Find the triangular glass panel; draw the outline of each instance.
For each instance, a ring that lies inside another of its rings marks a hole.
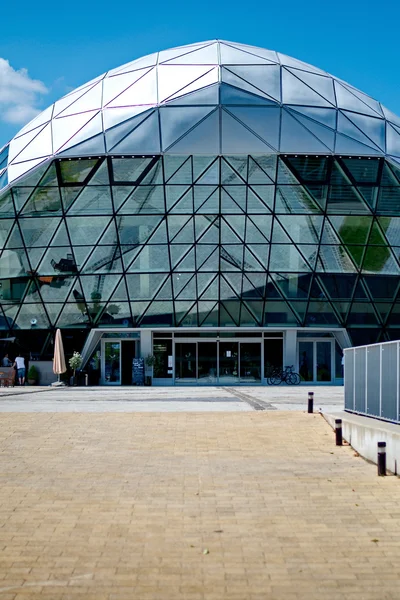
[[[75,274],[79,271],[71,248],[67,247],[58,248],[50,247],[45,254],[38,270],[38,275],[58,275]]]
[[[321,213],[322,211],[319,205],[309,193],[305,186],[295,185],[277,186],[275,204],[275,212],[285,214],[300,213]]]
[[[7,217],[14,217],[15,215],[14,205],[13,204],[11,192],[8,192],[1,197],[1,193],[0,196],[0,214],[2,215],[2,219],[6,218]]]
[[[380,156],[382,155],[382,151],[376,148],[372,148],[372,144],[369,146],[362,143],[352,138],[337,132],[336,137],[335,151],[337,154],[358,155],[364,156],[362,155],[370,156],[375,155]]]
[[[248,156],[234,155],[227,155],[223,158],[242,179],[241,184],[245,183],[247,180],[248,160]]]
[[[383,151],[385,151],[385,120],[377,117],[371,117],[352,112],[343,111],[343,113],[352,123],[356,125],[371,142]],[[360,137],[356,139],[363,141]],[[346,131],[342,131],[343,133],[347,133]]]
[[[333,85],[333,79],[329,76],[324,76],[300,69],[288,68],[289,71],[304,83],[334,106],[336,106],[336,102]],[[308,102],[304,102],[304,104],[309,104]]]
[[[310,291],[311,274],[279,273],[273,273],[270,277],[274,280],[276,285],[283,297],[290,299],[307,299]]]
[[[109,141],[109,133],[106,133],[108,151],[124,154],[151,154],[160,152],[159,122],[157,113],[153,112],[130,133],[121,141],[110,148]]]
[[[281,300],[268,300],[265,304],[264,322],[264,326],[288,325],[292,325],[291,326],[300,324],[298,319],[292,311],[289,306],[285,301]]]
[[[184,245],[178,245],[170,244],[169,248],[171,259],[171,267],[172,269],[176,268],[178,264],[182,259],[188,251],[189,247],[190,246]]]
[[[197,292],[199,297],[203,294],[205,290],[207,290],[209,285],[214,281],[216,277],[214,273],[197,273],[196,277],[197,279]],[[218,280],[217,285],[216,294],[212,298],[218,299]]]
[[[172,299],[171,277],[168,277],[160,288],[155,296],[156,299],[159,300]]]
[[[178,141],[167,150],[185,155],[199,153],[210,154],[218,154],[220,150],[219,129],[219,113],[217,109],[192,129]],[[166,151],[164,147],[161,150]]]
[[[110,222],[110,217],[92,217],[89,221],[84,217],[67,217],[66,221],[71,239],[72,245],[95,245],[108,226]]]
[[[69,156],[74,157],[78,155],[82,156],[86,155],[101,154],[105,152],[104,134],[100,133],[82,142],[72,146],[67,149],[62,151],[59,155],[63,157],[67,157]],[[99,121],[100,124],[100,118]]]
[[[14,224],[14,219],[7,219],[1,218],[0,223],[0,249],[4,246],[11,229]]]
[[[221,219],[221,243],[225,244],[234,243],[238,243],[238,241],[244,241],[245,223],[245,216],[240,215],[236,216],[232,215],[227,215]],[[230,228],[226,226],[229,224]]]
[[[20,230],[17,223],[15,223],[7,242],[5,246],[5,248],[9,249],[10,248],[24,248],[24,244],[21,235]]]
[[[254,301],[250,300],[242,303],[242,312],[244,309],[246,316],[248,310],[250,314],[250,319],[252,316],[255,320],[254,324],[262,326],[263,322],[264,301]],[[248,322],[250,325],[250,320]],[[244,323],[241,324],[244,325]],[[242,314],[243,315],[243,311]]]
[[[222,117],[221,121],[222,131],[222,154],[228,154],[235,153],[239,147],[241,154],[268,153],[275,149],[265,143],[226,111],[222,109]]]
[[[141,321],[141,326],[174,326],[174,317],[173,302],[164,300],[164,301],[153,302],[146,311]]]
[[[337,326],[342,324],[338,319],[337,315],[329,302],[326,299],[322,301],[310,301],[307,312],[307,316],[305,322],[306,325],[311,326]],[[294,309],[297,309],[296,305]]]
[[[281,101],[281,92],[280,69],[279,65],[251,65],[244,66],[236,65],[229,66],[229,69],[223,68],[222,78],[224,82],[236,84],[235,79],[230,75],[233,75],[244,83],[239,86],[245,89],[254,90],[255,93],[260,93],[267,96],[272,100],[279,102]]]
[[[117,226],[121,245],[122,244],[139,244],[146,243],[157,228],[163,221],[161,217],[157,216],[150,216],[136,215],[134,216],[122,216],[117,219]]]
[[[266,215],[259,215],[259,218],[255,217],[254,221],[247,216],[246,223],[246,244],[267,244],[270,240],[270,235],[272,219],[272,216]],[[258,225],[255,224],[256,221]]]
[[[193,218],[190,218],[178,233],[177,233],[173,239],[173,244],[188,244],[192,245],[195,241],[194,236],[194,223]]]
[[[131,307],[131,310],[133,319],[135,326],[138,326],[140,322],[141,318],[146,310],[149,304],[149,302],[132,302],[130,303]]]
[[[232,298],[236,298],[239,296],[236,293],[227,282],[223,277],[220,277],[219,294],[220,300],[230,299]],[[241,276],[240,273],[239,276]]]
[[[212,327],[218,326],[219,322],[219,304],[214,301],[199,301],[198,304],[199,326]]]
[[[128,289],[129,298],[131,301],[147,299],[152,299],[163,284],[166,279],[166,273],[140,273],[142,274],[127,275],[126,278]]]
[[[204,88],[195,91],[191,91],[183,95],[176,97],[172,97],[172,99],[166,101],[166,106],[183,106],[190,105],[188,106],[201,105],[218,105],[219,99],[219,84],[211,84]],[[213,72],[208,75],[211,79],[213,76]]]
[[[117,247],[109,246],[97,246],[83,267],[83,273],[94,273],[98,274],[103,273],[118,272],[122,273],[122,264],[120,251]]]
[[[197,245],[196,248],[196,253],[197,269],[204,271],[209,271],[214,273],[219,270],[220,254],[218,250],[218,246],[204,245]]]
[[[381,149],[375,143],[360,130],[358,126],[353,123],[353,120],[349,120],[350,113],[340,112],[339,110],[338,117],[338,133],[348,136],[361,143],[376,151]],[[379,132],[375,131],[373,125],[366,124],[365,126],[371,130],[375,138]],[[374,124],[375,119],[372,120],[367,118],[369,122],[371,120]],[[377,118],[378,126],[380,126],[379,120]]]
[[[79,194],[84,188],[80,187],[60,187],[61,194],[64,211],[67,211],[68,209],[75,200]]]
[[[48,216],[57,214],[61,215],[61,203],[60,194],[58,188],[48,188],[45,187],[41,188],[37,188],[32,194],[23,208],[21,212],[24,216],[29,215],[35,216],[39,215]]]
[[[181,300],[187,300],[185,299],[194,300],[197,298],[196,277],[188,273],[174,273],[173,278],[174,289],[174,293],[175,299],[177,296]]]
[[[396,275],[388,276],[382,276],[372,275],[370,276],[364,276],[363,279],[366,286],[373,301],[380,300],[393,301],[397,294],[399,286],[399,279]]]
[[[212,244],[218,244],[220,240],[219,239],[220,219],[214,215],[197,215],[195,218],[195,234],[197,242]]]
[[[354,302],[351,306],[350,311],[347,317],[347,325],[358,325],[362,326],[373,325],[377,325],[378,322],[377,317],[372,304],[369,302]]]
[[[247,208],[247,213],[254,213],[265,214],[267,211],[269,214],[273,207],[275,191],[274,186],[270,185],[271,186],[253,186],[253,188],[248,187]],[[269,206],[266,206],[265,202],[268,202]],[[263,201],[260,200],[262,195]]]
[[[396,156],[400,156],[400,134],[396,128],[387,123],[386,128],[386,149],[387,153]]]
[[[315,215],[295,215],[297,216],[279,215],[279,221],[284,230],[288,232],[291,238],[295,243],[318,244],[320,238],[323,220],[323,216]]]
[[[373,220],[372,216],[335,216],[331,215],[329,219],[342,242],[347,245],[350,244],[357,244],[364,245],[368,242],[369,235]]]
[[[198,320],[197,303],[195,303],[180,322],[180,326],[185,327],[197,327],[198,325]]]
[[[234,212],[245,212],[246,208],[246,198],[247,190],[245,185],[226,185],[222,188],[221,197],[221,212],[225,213]],[[224,192],[225,192],[233,199],[237,206],[236,210],[231,204]]]
[[[286,184],[299,185],[301,182],[296,177],[289,167],[282,158],[278,158],[278,167],[277,184]]]
[[[89,316],[86,311],[86,307],[82,304],[76,303],[67,303],[62,310],[57,320],[56,326],[68,328],[73,327],[85,327],[89,325]]]
[[[229,326],[238,326],[240,321],[240,300],[231,300],[224,303],[220,303],[220,327]]]
[[[331,273],[351,273],[356,272],[355,266],[343,246],[321,245],[319,251],[319,259],[317,262],[316,271],[318,272],[325,271]],[[359,249],[361,247],[354,247]]]
[[[192,228],[193,230],[193,220],[188,216],[169,215],[167,218],[168,226],[169,241],[172,242],[176,236],[185,226],[187,224],[191,221]]]
[[[151,186],[143,185],[135,188],[134,190],[125,203],[119,210],[119,214],[160,214],[165,212],[165,208],[164,191],[162,186]],[[128,193],[131,188],[125,188]]]
[[[90,186],[84,188],[72,206],[68,210],[68,214],[87,215],[112,214],[113,210],[110,190],[109,186],[102,186],[88,187]]]
[[[193,326],[197,326],[197,307],[193,300],[187,301],[175,301],[175,306],[176,324],[178,325]],[[190,318],[186,319],[183,317],[188,313],[193,306],[195,312],[191,314]]]
[[[367,203],[364,202],[364,198],[359,192],[357,188],[353,186],[331,185],[330,187],[327,206],[327,211],[330,213],[337,213],[350,212],[354,214],[370,214],[370,209]]]
[[[228,111],[232,114],[254,133],[261,138],[275,150],[279,150],[279,143],[280,123],[281,111],[280,107],[267,107],[263,108],[255,107],[239,107],[235,108],[231,107]]]
[[[112,164],[113,180],[117,183],[122,182],[126,183],[131,182],[137,185],[141,185],[148,182],[145,182],[146,175],[155,174],[157,178],[158,170],[157,168],[161,161],[154,162],[155,158],[143,157],[136,157],[130,158],[124,157],[122,158],[112,158]],[[153,181],[154,184],[158,183],[162,183],[162,181]],[[153,166],[150,165],[153,161]]]
[[[276,102],[259,93],[254,87],[241,80],[229,71],[223,68],[223,76],[226,81],[230,81],[233,85],[229,85],[228,83],[220,83],[220,101],[222,105],[229,106],[236,106],[245,105],[249,106],[256,105],[271,106],[276,105]],[[248,91],[239,88],[244,86]]]
[[[212,186],[195,185],[193,189],[194,189],[194,208],[195,212],[205,213],[210,214],[215,213],[219,213],[220,201],[220,193],[219,189]]]
[[[232,245],[221,246],[220,252],[221,260],[221,266],[220,268],[221,272],[243,270],[243,244],[230,244]]]
[[[224,273],[223,278],[228,282],[230,286],[234,291],[237,296],[241,297],[242,287],[243,274],[241,273],[237,273],[234,272],[230,273]],[[221,279],[222,281],[222,276]]]
[[[278,219],[275,217],[273,224],[272,236],[272,240],[271,238],[272,243],[287,244],[291,244],[293,243],[291,239],[283,228]]]
[[[281,271],[292,272],[306,272],[311,271],[310,266],[306,264],[305,260],[293,244],[291,246],[285,245],[275,245],[271,245],[271,249],[269,265],[269,270],[281,272]]]
[[[36,303],[34,304],[24,304],[22,305],[17,317],[15,320],[14,327],[21,329],[32,329],[36,328],[41,329],[47,329],[50,325],[47,315],[43,306],[41,303]]]
[[[219,277],[212,274],[206,274],[198,273],[197,276],[199,282],[199,278],[203,277],[204,281],[207,277],[207,281],[212,280],[206,288],[199,292],[199,296],[203,300],[214,300],[214,301],[219,299]]]
[[[327,147],[304,126],[284,109],[282,109],[281,138],[280,152],[296,152],[300,146],[303,152],[322,153],[327,153]]]
[[[255,245],[255,244],[251,246],[251,251],[249,247],[245,247],[244,257],[244,261],[243,265],[246,273],[250,271],[260,271],[263,269],[267,269],[269,249],[268,246],[262,245]]]
[[[337,104],[338,107],[350,110],[355,112],[369,115],[373,116],[377,116],[377,113],[366,104],[359,99],[356,95],[349,90],[338,81],[334,80],[335,89]]]
[[[53,161],[41,179],[39,183],[40,188],[41,187],[46,186],[58,186],[58,178],[54,162]]]
[[[220,163],[219,159],[214,156],[193,156],[193,181],[199,184],[206,185],[215,185],[219,184],[220,179],[219,172],[219,167]]]
[[[306,107],[306,106],[294,106],[288,108],[292,109],[296,113],[309,118],[331,129],[336,129],[336,120],[337,110],[333,108]]]
[[[226,189],[221,189],[221,213],[243,213],[245,208],[241,208],[225,190]],[[246,193],[246,189],[244,186],[244,196]]]
[[[334,98],[331,78],[324,78],[314,75],[314,77],[318,82],[318,92],[315,87],[310,87],[310,81],[305,82],[298,77],[304,74],[303,80],[312,75],[305,71],[301,71],[284,68],[282,70],[282,99],[284,104],[293,104],[317,106],[325,107],[330,100],[326,96],[332,100],[332,105],[336,104]],[[320,96],[321,87],[324,94]],[[325,81],[325,85],[321,84]]]
[[[195,271],[195,255],[194,248],[192,248],[178,264],[176,268],[180,271]],[[186,245],[185,248],[187,248]]]
[[[243,277],[243,285],[242,296],[245,298],[255,298],[264,297],[265,293],[266,275],[265,273],[245,273]]]
[[[48,246],[51,239],[56,229],[60,222],[60,218],[34,218],[26,219],[20,218],[19,223],[25,243],[28,248],[42,246]]]
[[[163,159],[164,167],[164,173],[165,181],[167,184],[174,175],[186,162],[190,162],[190,158],[186,156],[165,155]],[[191,179],[190,181],[184,182],[182,183],[191,183]],[[181,183],[180,181],[175,183]]]
[[[379,158],[349,158],[341,160],[344,165],[346,170],[350,172],[350,175],[355,184],[377,184],[378,180],[381,161]]]
[[[333,152],[334,151],[335,137],[335,131],[317,123],[316,122],[301,115],[295,111],[290,111],[293,116],[305,127],[319,139],[326,147],[328,149]]]
[[[357,275],[349,274],[321,274],[318,278],[321,288],[321,282],[323,288],[331,299],[352,299],[354,289],[357,279]]]
[[[258,164],[252,157],[249,158],[248,177],[248,184],[265,184],[267,185],[273,183],[273,181],[267,174]]]
[[[80,280],[81,282],[84,296],[87,302],[93,302],[108,301],[113,293],[117,285],[121,279],[121,275],[96,275],[92,276],[81,276]],[[127,298],[119,298],[122,300],[127,300]],[[125,290],[125,295],[126,297],[126,288]]]
[[[109,185],[109,178],[108,163],[105,159],[100,165],[94,172],[88,182],[88,185]],[[39,184],[42,185],[42,182]]]
[[[380,273],[390,275],[395,275],[400,274],[400,270],[398,264],[389,248],[384,246],[372,246],[368,245],[366,248],[362,267],[362,271],[364,274],[371,273]]]
[[[188,133],[195,127],[199,125],[201,128],[201,122],[206,119],[215,108],[208,106],[183,106],[179,107],[165,106],[160,109],[160,113],[162,137],[162,143],[164,150],[172,145]],[[186,165],[182,176],[188,181],[177,181],[180,183],[192,182],[191,162],[189,158]]]
[[[226,160],[222,159],[221,162],[221,181],[222,185],[243,185],[245,182]]]
[[[191,187],[182,185],[165,185],[166,199],[166,203],[168,211],[172,209],[179,199],[185,199],[183,204],[190,202],[192,189]],[[186,198],[185,195],[189,192]],[[193,208],[189,211],[192,212]]]
[[[19,212],[23,207],[30,195],[34,192],[34,188],[28,187],[13,187],[12,193],[15,205],[16,212]]]
[[[121,206],[125,201],[128,197],[131,192],[135,189],[133,186],[113,186],[112,189],[113,200],[116,213],[119,211]]]

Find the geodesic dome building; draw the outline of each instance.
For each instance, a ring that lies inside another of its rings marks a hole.
[[[103,383],[129,383],[132,356],[155,354],[155,379],[165,383],[206,383],[263,382],[271,365],[284,362],[300,368],[305,355],[308,361],[302,376],[305,381],[333,381],[340,378],[340,347],[400,337],[399,282],[400,238],[400,118],[363,92],[315,67],[274,51],[225,41],[209,41],[151,54],[108,72],[63,97],[23,128],[0,152],[0,328],[17,335],[38,356],[48,356],[55,327],[60,327],[76,349],[83,349],[85,361],[97,351]]]

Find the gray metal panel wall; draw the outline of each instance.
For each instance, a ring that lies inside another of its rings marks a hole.
[[[367,348],[367,373],[366,408],[367,413],[374,416],[380,416],[380,363],[381,345],[374,345]],[[358,378],[356,375],[356,386]]]
[[[384,344],[382,347],[382,361],[381,406],[381,417],[392,420],[398,420],[397,403],[397,380],[398,376],[397,361],[397,342],[389,344]]]
[[[354,389],[355,403],[355,411],[360,412],[366,412],[367,409],[366,404],[366,349],[365,347],[355,348],[355,372],[356,376]]]
[[[344,381],[345,403],[345,409],[350,410],[354,410],[354,357],[355,349],[348,349],[345,353],[345,370]]]

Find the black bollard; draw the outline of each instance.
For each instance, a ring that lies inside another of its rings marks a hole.
[[[377,459],[378,469],[378,476],[386,476],[386,442],[379,442],[377,443],[378,449]]]
[[[312,392],[308,392],[308,413],[313,413],[313,407],[314,397],[314,393]]]
[[[336,442],[336,446],[342,446],[342,420],[340,419],[335,419],[335,426]]]

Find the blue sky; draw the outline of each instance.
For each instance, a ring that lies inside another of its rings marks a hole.
[[[72,0],[63,4],[42,0],[38,3],[22,0],[17,3],[6,2],[2,8],[2,32],[0,38],[0,147],[14,135],[37,111],[44,108],[69,91],[107,70],[154,51],[203,40],[218,38],[256,45],[283,52],[324,69],[343,79],[379,100],[400,115],[400,87],[398,79],[400,51],[398,24],[400,17],[400,3],[395,0],[384,0],[372,10],[366,0],[339,0],[330,3],[315,0],[276,2],[236,2],[232,0],[210,0],[182,2],[175,0],[147,2],[120,0],[114,3],[98,1],[94,3]]]

